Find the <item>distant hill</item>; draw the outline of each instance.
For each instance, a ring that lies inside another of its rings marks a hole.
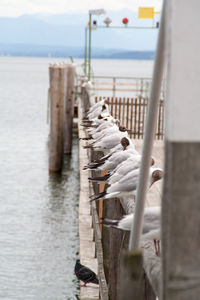
[[[8,44],[0,45],[0,56],[17,56],[40,57],[61,57],[65,58],[71,56],[75,58],[84,58],[84,48],[78,47],[71,47],[43,45],[38,45]],[[92,48],[92,58],[116,59],[123,59],[150,60],[154,58],[154,51],[122,51],[119,49],[112,49],[96,48]]]
[[[73,48],[77,55],[82,55],[82,51],[84,47],[85,39],[85,27],[88,21],[88,14],[82,14],[46,15],[39,14],[35,15],[24,15],[16,18],[0,17],[0,35],[1,53],[4,51],[15,53],[17,55],[24,55],[24,53],[37,55],[41,54],[46,56],[48,51],[58,56],[69,49]],[[94,49],[99,49],[103,50],[110,49],[118,49],[117,54],[115,50],[115,57],[124,56],[123,52],[130,52],[125,54],[132,56],[133,51],[154,51],[156,43],[157,35],[158,31],[154,29],[140,30],[125,29],[121,21],[124,16],[128,17],[130,21],[129,25],[144,26],[152,26],[152,20],[138,20],[136,15],[132,12],[128,10],[123,10],[119,11],[112,11],[108,12],[108,16],[113,20],[112,25],[121,25],[122,29],[113,29],[109,28],[99,29],[92,31],[92,43],[93,55],[97,55]],[[103,21],[106,16],[102,16],[96,19],[99,25],[104,25]],[[79,54],[75,49],[80,52]]]

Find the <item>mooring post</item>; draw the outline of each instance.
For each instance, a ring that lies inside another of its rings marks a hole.
[[[193,300],[200,298],[200,215],[200,131],[199,119],[200,105],[199,99],[200,95],[199,83],[200,65],[200,58],[198,53],[192,50],[200,48],[200,40],[196,37],[200,35],[200,21],[197,17],[200,9],[200,1],[192,1],[192,5],[187,0],[180,1],[167,1],[167,10],[166,19],[168,20],[167,27],[168,36],[167,43],[168,64],[167,91],[165,106],[167,112],[165,122],[166,133],[165,136],[165,175],[162,204],[162,264],[163,268],[162,273],[162,287],[161,300],[184,300],[188,299]],[[192,21],[196,20],[192,35],[189,27]],[[191,59],[185,60],[186,55]]]
[[[138,250],[139,251],[125,251],[123,252],[121,257],[120,278],[120,294],[118,300],[144,300],[144,277],[143,264],[142,251]]]
[[[74,105],[74,91],[75,71],[75,66],[71,64],[67,65],[66,65],[65,69],[66,75],[66,82],[67,80],[66,87],[65,103],[64,116],[64,153],[67,154],[71,154],[72,146],[73,123]]]
[[[63,65],[53,65],[49,67],[50,89],[50,141],[49,164],[49,172],[56,172],[60,171],[62,167],[63,153],[63,115],[65,87],[65,71]]]
[[[120,263],[120,256],[123,245],[123,241],[125,232],[121,230],[119,230],[115,228],[109,228],[110,233],[109,231],[110,236],[109,241],[109,280],[108,278],[109,286],[109,296],[111,300],[116,300],[119,293],[120,284],[119,286]],[[122,207],[119,199],[116,198],[111,200],[113,206],[109,208],[109,214],[113,216],[113,219],[120,219],[124,214],[125,213]]]

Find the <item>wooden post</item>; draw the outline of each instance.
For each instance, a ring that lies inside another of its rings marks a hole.
[[[117,299],[117,296],[119,292],[119,285],[120,261],[120,256],[123,244],[123,240],[125,233],[124,231],[113,228],[109,228],[110,232],[109,233],[110,236],[109,241],[110,242],[109,247],[109,281],[108,279],[109,285],[109,294],[110,300],[114,300]],[[122,207],[119,199],[115,198],[110,200],[112,203],[111,202],[112,208],[110,205],[109,208],[109,214],[113,216],[112,218],[115,219],[120,219],[124,214],[125,213]]]
[[[103,216],[103,199],[99,199],[99,207],[98,211],[99,215],[99,221],[100,223]],[[102,193],[104,191],[105,187],[105,183],[103,183],[99,185],[99,193]],[[101,175],[102,177],[106,175],[107,173],[107,171],[101,171]],[[100,230],[102,233],[102,224],[100,224]]]
[[[66,79],[67,82],[66,87],[67,85],[65,100],[65,104],[64,123],[64,153],[67,154],[71,154],[72,146],[73,123],[74,105],[74,88],[75,72],[75,68],[74,66],[70,64],[66,66],[67,80]]]
[[[200,143],[168,143],[166,145],[166,158],[165,167],[166,179],[164,184],[163,203],[163,270],[163,299],[177,300],[198,299],[200,292],[200,286],[199,282],[200,274],[199,268],[200,264],[200,254],[199,250],[200,240],[199,230],[200,222],[200,203],[199,199],[200,191],[200,161],[199,157],[200,149]]]
[[[63,112],[64,102],[65,80],[65,74],[63,66],[49,66],[50,86],[50,100],[51,98],[50,105],[50,142],[49,165],[49,172],[57,172],[61,170],[63,157]]]
[[[131,251],[127,251],[122,254],[120,273],[120,295],[118,299],[121,300],[144,300],[144,277],[143,264],[142,253],[141,251],[129,252]]]
[[[200,21],[197,17],[200,9],[200,1],[193,1],[192,4],[185,0],[180,1],[167,1],[167,11],[166,20],[170,20],[169,24],[167,23],[168,36],[167,41],[169,66],[167,80],[167,96],[165,110],[167,112],[165,120],[166,133],[165,152],[165,175],[162,206],[162,247],[163,251],[162,258],[163,271],[162,282],[162,290],[161,299],[166,300],[184,300],[188,299],[192,300],[199,299],[200,291],[200,207],[200,135],[199,118],[200,104],[199,99],[200,95],[199,84],[200,64],[200,59],[199,54],[191,50],[200,48],[200,40],[196,38],[200,33]],[[192,35],[189,27],[193,20],[197,20]],[[186,55],[191,59],[185,60]],[[180,34],[184,32],[184,39]]]

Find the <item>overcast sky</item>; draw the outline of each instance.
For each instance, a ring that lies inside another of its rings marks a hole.
[[[149,7],[153,7],[157,10],[161,9],[162,0],[0,0],[0,16],[7,16],[14,17],[19,16],[23,14],[33,14],[37,13],[50,14],[69,13],[82,12],[86,13],[90,9],[99,8],[103,8],[109,10],[118,10],[123,8],[127,8],[134,11],[138,11],[138,7],[142,7],[145,6]]]

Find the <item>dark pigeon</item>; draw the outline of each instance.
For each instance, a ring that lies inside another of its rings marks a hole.
[[[87,283],[90,283],[99,284],[99,281],[95,273],[90,269],[81,264],[79,259],[75,261],[77,262],[76,263],[74,271],[78,279],[84,282],[84,285],[80,285],[85,287]]]

